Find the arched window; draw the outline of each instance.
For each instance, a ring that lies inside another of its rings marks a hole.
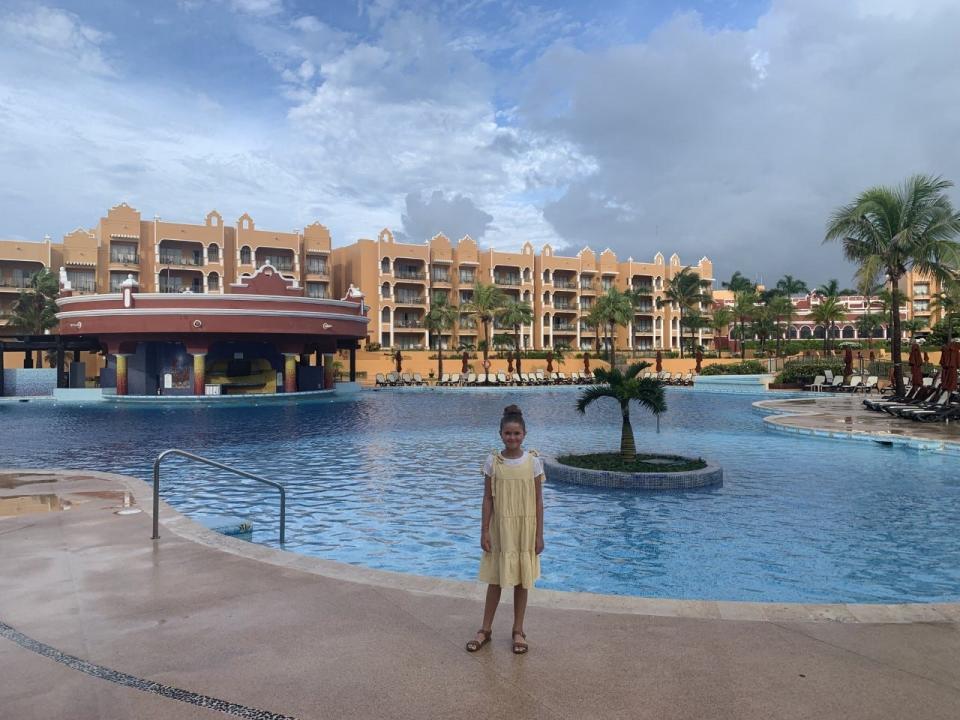
[[[220,290],[220,275],[216,272],[212,272],[208,274],[207,280],[207,284],[208,290],[212,292],[216,292]]]
[[[207,254],[208,262],[218,263],[220,260],[220,251],[219,246],[215,243],[211,243],[208,247]]]
[[[845,326],[842,331],[842,337],[845,339],[853,339],[855,336],[855,330],[853,326]]]
[[[381,314],[381,322],[390,322],[390,308],[383,308]]]
[[[523,279],[525,283],[527,283],[531,282],[531,272],[529,268],[524,268],[523,273]]]
[[[789,339],[797,339],[798,337],[798,333],[796,328],[792,326],[789,328],[788,335]]]
[[[825,335],[825,329],[821,326],[817,326],[813,332],[813,336],[818,339],[823,339]]]
[[[381,287],[381,298],[391,298],[391,287],[389,283],[383,283]]]
[[[391,271],[390,266],[390,261],[388,257],[384,257],[381,261],[381,274],[390,274]]]
[[[812,336],[811,328],[808,326],[803,326],[800,331],[800,339],[810,339]]]
[[[242,246],[240,253],[240,260],[241,264],[251,264],[252,260],[252,255],[250,246]]]

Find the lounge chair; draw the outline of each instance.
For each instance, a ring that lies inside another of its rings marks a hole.
[[[653,375],[653,373],[649,371],[642,372],[641,379],[650,379]]]
[[[872,390],[876,389],[878,384],[878,376],[868,376],[866,380],[858,389],[860,391],[865,394],[868,394],[872,392]]]
[[[436,384],[438,386],[444,386],[449,385],[450,381],[450,375],[447,373],[443,373],[441,377]]]
[[[686,386],[691,386],[694,384],[693,373],[689,372],[683,376],[682,380],[682,384]]]
[[[400,384],[400,380],[399,375],[395,372],[389,372],[386,377],[387,384],[391,386],[396,386]]]
[[[448,385],[451,386],[457,386],[461,385],[461,375],[458,373],[452,373]]]
[[[523,385],[528,385],[532,384],[530,377],[527,373],[520,373],[520,379]]]
[[[547,384],[548,381],[545,375],[543,370],[538,370],[536,373],[537,383],[542,385],[543,384]]]
[[[569,384],[570,381],[568,379],[565,373],[561,372],[558,372],[557,375],[561,384]]]
[[[377,373],[375,376],[375,385],[379,387],[386,386],[387,384],[386,376],[382,373]]]
[[[812,383],[804,386],[806,390],[814,391],[818,391],[822,390],[825,379],[825,375],[816,375]]]
[[[834,376],[833,375],[833,370],[829,369],[824,370],[825,378],[828,384],[832,384]]]
[[[678,372],[674,373],[670,382],[674,385],[682,385],[683,376],[682,373]]]
[[[505,372],[500,372],[496,374],[496,378],[498,383],[504,385],[510,384],[510,381],[507,376]]]
[[[908,407],[892,408],[888,410],[889,413],[902,418],[914,418],[917,413],[938,412],[946,408],[949,404],[952,393],[946,389],[935,394],[934,400],[927,402],[921,402],[917,403],[913,406]]]
[[[517,386],[522,385],[523,383],[522,379],[518,373],[512,373],[511,378],[512,383]]]
[[[839,390],[843,383],[843,375],[837,375],[832,378],[832,382],[828,382],[823,386],[823,390],[828,391],[832,391]]]
[[[836,390],[844,392],[855,392],[862,384],[863,376],[852,375],[849,382],[841,385],[836,388]]]
[[[477,382],[477,375],[472,372],[468,373],[466,378],[465,385],[475,385]]]
[[[422,377],[420,373],[413,373],[413,381],[415,385],[421,386],[426,384]]]
[[[401,384],[408,386],[413,385],[413,377],[411,373],[402,373],[400,377],[401,379]]]
[[[549,382],[552,384],[560,384],[560,376],[558,372],[551,372]]]

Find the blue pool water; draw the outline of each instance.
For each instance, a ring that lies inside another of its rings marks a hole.
[[[545,550],[540,587],[672,598],[823,602],[960,601],[960,480],[956,456],[901,448],[788,435],[765,429],[761,413],[750,406],[757,396],[724,395],[668,389],[668,409],[657,436],[653,420],[637,408],[633,415],[639,449],[697,455],[720,461],[726,473],[722,489],[646,494],[546,484]],[[475,578],[478,555],[482,459],[498,443],[497,422],[504,405],[516,401],[524,408],[529,430],[527,446],[549,453],[617,448],[620,416],[613,401],[600,401],[581,417],[574,412],[576,387],[522,391],[430,392],[365,392],[351,401],[254,407],[74,407],[40,403],[0,405],[0,466],[81,468],[114,471],[150,479],[153,458],[163,449],[178,446],[283,482],[288,486],[288,550],[375,568],[460,579]],[[278,501],[274,490],[172,459],[164,472],[164,499],[183,512],[247,516],[254,521],[254,541],[276,546]]]

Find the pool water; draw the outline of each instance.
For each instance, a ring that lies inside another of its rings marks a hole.
[[[668,407],[657,435],[653,418],[636,407],[632,415],[639,451],[703,456],[724,466],[724,487],[682,492],[640,493],[546,484],[545,541],[540,588],[658,597],[793,602],[915,602],[960,600],[960,484],[956,456],[869,443],[846,442],[768,431],[753,403],[760,396],[702,393],[686,389],[667,389]],[[601,399],[581,417],[574,409],[578,388],[522,390],[371,392],[343,401],[239,407],[119,407],[110,405],[0,404],[0,466],[81,468],[119,472],[150,480],[153,459],[163,449],[179,447],[287,484],[288,492],[287,550],[380,569],[459,579],[474,579],[478,564],[482,460],[498,444],[497,423],[503,406],[517,401],[529,424],[526,446],[550,453],[618,448],[620,426],[618,405]],[[277,546],[278,499],[274,489],[176,459],[164,462],[162,498],[184,513],[244,516],[254,523],[253,541]]]

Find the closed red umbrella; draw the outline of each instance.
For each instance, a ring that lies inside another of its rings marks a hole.
[[[845,376],[852,375],[853,371],[853,353],[851,347],[846,347],[844,353],[844,368],[843,373]]]
[[[696,352],[695,357],[696,362],[695,371],[698,375],[701,371],[701,368],[703,357],[702,351],[698,349]]]
[[[513,355],[512,351],[507,351],[506,358],[508,363],[508,367],[507,372],[511,374],[513,373]]]
[[[655,368],[658,373],[662,371],[662,352],[659,350],[657,350],[656,355],[656,363]]]
[[[401,374],[402,370],[402,355],[399,349],[396,352],[394,357],[396,366],[396,372]]]
[[[914,387],[921,385],[923,380],[922,365],[922,355],[918,345],[915,342],[911,347],[908,361],[911,368],[911,382]]]
[[[947,346],[945,354],[946,360],[941,386],[943,390],[956,391],[958,386],[958,365],[960,365],[960,346],[953,342],[951,345]]]
[[[553,362],[554,356],[552,350],[548,350],[546,357],[546,372],[553,372]]]
[[[468,365],[469,355],[465,350],[462,354],[462,368],[461,373],[465,374],[468,373]]]
[[[588,352],[585,352],[583,355],[584,372],[588,374],[590,373],[590,356]]]

